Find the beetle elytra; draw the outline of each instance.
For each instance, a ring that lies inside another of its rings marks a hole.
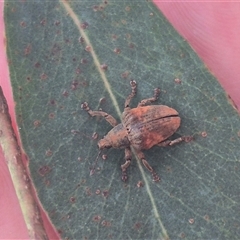
[[[121,165],[122,173],[122,180],[126,181],[128,177],[127,174],[127,169],[131,162],[132,156],[131,147],[133,148],[136,155],[141,160],[143,164],[151,173],[154,181],[158,181],[161,179],[147,161],[142,151],[149,149],[155,145],[160,146],[170,146],[183,141],[189,142],[192,138],[188,136],[183,136],[173,140],[167,139],[174,134],[179,127],[181,120],[177,111],[174,109],[164,105],[148,105],[157,100],[161,90],[157,88],[154,91],[154,95],[152,98],[148,98],[141,101],[136,108],[130,108],[131,99],[136,95],[137,89],[136,81],[132,80],[130,83],[132,91],[125,101],[125,106],[122,115],[122,121],[119,125],[115,118],[103,111],[94,111],[90,109],[87,102],[82,103],[81,107],[91,116],[100,116],[105,118],[113,127],[103,139],[99,140],[98,144],[99,150],[106,148],[116,148],[125,149],[125,163]]]

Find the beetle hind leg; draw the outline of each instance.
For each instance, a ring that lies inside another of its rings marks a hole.
[[[137,152],[138,158],[141,159],[142,162],[146,169],[147,167],[148,171],[150,171],[152,175],[153,181],[156,182],[160,181],[160,178],[154,170],[150,165],[145,158],[144,154],[142,153],[144,152]]]
[[[131,150],[128,146],[126,149],[125,147],[125,163],[121,165],[122,173],[122,179],[124,182],[128,179],[127,172],[127,168],[130,166],[132,157]]]
[[[156,101],[158,98],[160,94],[160,90],[159,88],[155,88],[154,91],[154,96],[152,98],[144,99],[138,104],[138,107],[144,106],[148,104],[152,104],[151,103]]]

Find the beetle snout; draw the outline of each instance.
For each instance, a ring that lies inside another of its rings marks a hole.
[[[101,150],[105,148],[111,148],[112,147],[111,143],[109,143],[106,139],[102,139],[100,140],[99,140],[98,144],[99,150]]]

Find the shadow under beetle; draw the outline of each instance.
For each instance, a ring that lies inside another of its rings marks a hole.
[[[130,83],[132,91],[125,101],[125,106],[122,115],[122,123],[118,124],[115,118],[103,111],[92,111],[89,107],[87,102],[82,103],[81,107],[88,112],[89,116],[100,116],[105,118],[113,127],[103,139],[99,140],[98,144],[99,150],[106,148],[125,148],[125,163],[121,165],[122,173],[122,180],[126,181],[128,177],[127,174],[127,168],[129,167],[132,158],[131,147],[133,148],[137,156],[142,162],[145,167],[151,172],[154,182],[161,180],[157,174],[146,160],[142,150],[146,150],[151,148],[155,145],[160,146],[171,146],[183,141],[188,142],[193,138],[189,136],[183,136],[173,140],[167,139],[174,134],[179,127],[181,120],[177,111],[174,109],[164,105],[154,105],[146,106],[149,104],[157,100],[161,90],[158,88],[154,89],[154,95],[152,98],[148,98],[141,101],[136,108],[130,108],[129,104],[132,98],[136,95],[137,89],[136,81],[132,80]],[[91,172],[91,175],[94,171],[94,167]],[[100,151],[97,158],[98,159]],[[97,159],[95,163],[96,165]]]

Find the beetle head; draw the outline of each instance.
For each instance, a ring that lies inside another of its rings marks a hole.
[[[109,148],[113,147],[114,148],[124,148],[130,146],[130,143],[128,137],[127,131],[123,125],[124,124],[119,124],[116,126],[108,132],[108,133],[103,139],[99,140],[98,145],[99,149]]]

